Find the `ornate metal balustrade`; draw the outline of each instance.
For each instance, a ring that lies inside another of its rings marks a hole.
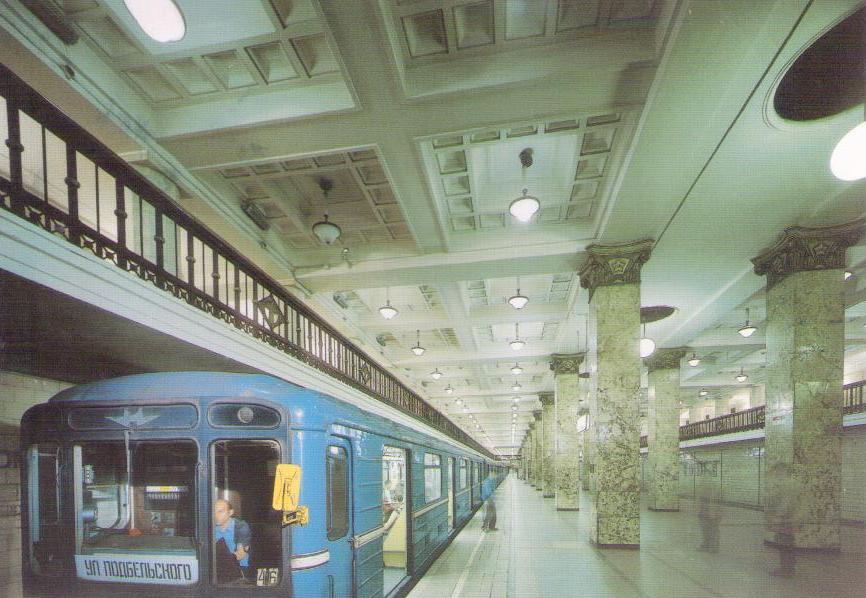
[[[849,414],[866,412],[866,397],[864,397],[864,387],[866,387],[866,380],[845,385],[843,388],[843,414]]]
[[[685,425],[680,427],[679,436],[680,440],[688,440],[710,436],[763,428],[764,424],[764,405],[743,411]]]
[[[0,138],[6,141],[0,148],[0,207],[106,260],[248,334],[412,416],[493,459],[493,455],[292,296],[259,268],[173,203],[170,198],[5,67],[0,64]]]

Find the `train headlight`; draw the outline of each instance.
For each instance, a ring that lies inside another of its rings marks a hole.
[[[238,409],[237,413],[237,417],[240,422],[244,424],[250,424],[253,420],[255,415],[253,409],[247,406],[243,406]]]

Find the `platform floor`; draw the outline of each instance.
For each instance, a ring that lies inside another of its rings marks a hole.
[[[798,554],[794,578],[776,578],[769,573],[778,566],[778,551],[762,544],[763,513],[749,509],[724,507],[720,530],[720,549],[718,553],[698,552],[701,536],[694,503],[684,500],[678,513],[641,512],[642,540],[641,550],[597,549],[588,542],[589,496],[585,493],[581,496],[581,512],[556,512],[552,499],[543,499],[538,491],[511,474],[494,494],[498,515],[498,532],[481,532],[482,507],[409,594],[409,598],[661,597],[853,597],[866,598],[866,527],[842,526],[842,554]]]

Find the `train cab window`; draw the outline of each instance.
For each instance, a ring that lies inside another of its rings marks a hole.
[[[216,584],[243,587],[279,585],[281,576],[282,550],[282,536],[281,513],[272,508],[272,495],[276,468],[281,456],[279,443],[263,440],[217,441],[212,447],[212,463],[213,479],[211,513],[212,526],[211,539],[214,579]]]
[[[193,442],[91,442],[75,445],[73,451],[73,476],[74,480],[76,567],[78,577],[102,581],[119,581],[191,585],[198,581],[195,496],[197,449]],[[151,568],[132,565],[143,560],[161,565]]]
[[[437,500],[441,497],[442,491],[441,459],[440,455],[427,453],[424,456],[425,504]]]
[[[61,573],[60,547],[62,543],[62,534],[60,524],[60,448],[55,444],[47,443],[29,447],[27,455],[29,506],[29,544],[31,568],[36,574],[49,575]]]
[[[327,532],[329,541],[341,538],[347,534],[349,521],[348,506],[348,457],[345,448],[338,446],[328,446],[326,457],[327,509]]]

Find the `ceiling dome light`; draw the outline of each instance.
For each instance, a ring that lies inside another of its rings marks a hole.
[[[694,351],[692,356],[688,361],[689,366],[694,367],[698,366],[701,361],[699,357],[698,359]]]
[[[517,391],[518,391],[522,388],[520,384],[517,382],[515,382],[512,386],[512,390]]]
[[[435,380],[439,380],[443,375],[437,368],[432,372],[431,373],[431,377]]]
[[[736,381],[742,383],[742,382],[746,382],[748,379],[748,375],[745,374],[742,367],[739,373],[736,377],[735,376]]]
[[[519,408],[518,407],[517,405],[512,405],[512,410],[515,411]]]
[[[451,395],[453,392],[453,388],[449,385],[444,389],[446,393],[446,394]]]
[[[463,409],[464,412],[467,413],[468,413],[469,409],[468,410],[468,406],[464,406]]]
[[[523,368],[518,365],[520,364],[516,363],[515,364],[511,369],[511,373],[515,375],[519,375],[523,372]]]
[[[378,311],[384,319],[388,320],[392,319],[398,315],[398,310],[390,305],[390,301],[387,301],[385,306],[380,307]]]
[[[463,404],[463,400],[461,398],[457,398],[455,402],[458,406],[462,405]]]
[[[420,345],[420,330],[416,330],[416,345],[411,348],[411,351],[417,356],[423,355],[426,349]]]
[[[340,237],[342,232],[340,227],[328,220],[328,215],[324,213],[324,220],[316,222],[312,227],[312,232],[320,241],[326,245],[331,245]]]
[[[700,388],[698,395],[702,397],[708,395],[708,391],[707,390],[702,388],[701,390]]]
[[[749,308],[746,308],[746,318],[745,325],[738,330],[738,332],[742,337],[747,338],[751,336],[758,329],[750,324],[749,319]]]
[[[185,36],[186,26],[182,13],[176,3],[172,0],[124,0],[124,4],[143,31],[154,40],[161,43],[166,43],[179,41]]]
[[[644,332],[643,336],[640,340],[639,349],[639,353],[641,358],[645,358],[650,356],[655,351],[656,345],[654,341],[650,338],[646,336],[646,326],[644,323]]]
[[[520,281],[518,276],[517,278],[517,285],[516,283],[517,290],[516,294],[508,298],[508,303],[514,308],[519,310],[526,306],[529,300],[529,298],[521,294],[520,289]]]
[[[854,181],[866,177],[866,137],[866,122],[862,122],[843,136],[836,145],[831,155],[830,162],[830,170],[836,178],[845,181]]]
[[[519,403],[519,397],[514,397],[513,402],[514,403],[516,404]]]
[[[515,325],[516,338],[508,344],[514,351],[519,351],[525,346],[525,342],[519,338],[519,325],[517,322]]]
[[[509,207],[510,214],[519,221],[525,223],[529,222],[538,211],[540,207],[540,201],[535,197],[528,195],[528,189],[523,189],[521,197],[512,201]]]

